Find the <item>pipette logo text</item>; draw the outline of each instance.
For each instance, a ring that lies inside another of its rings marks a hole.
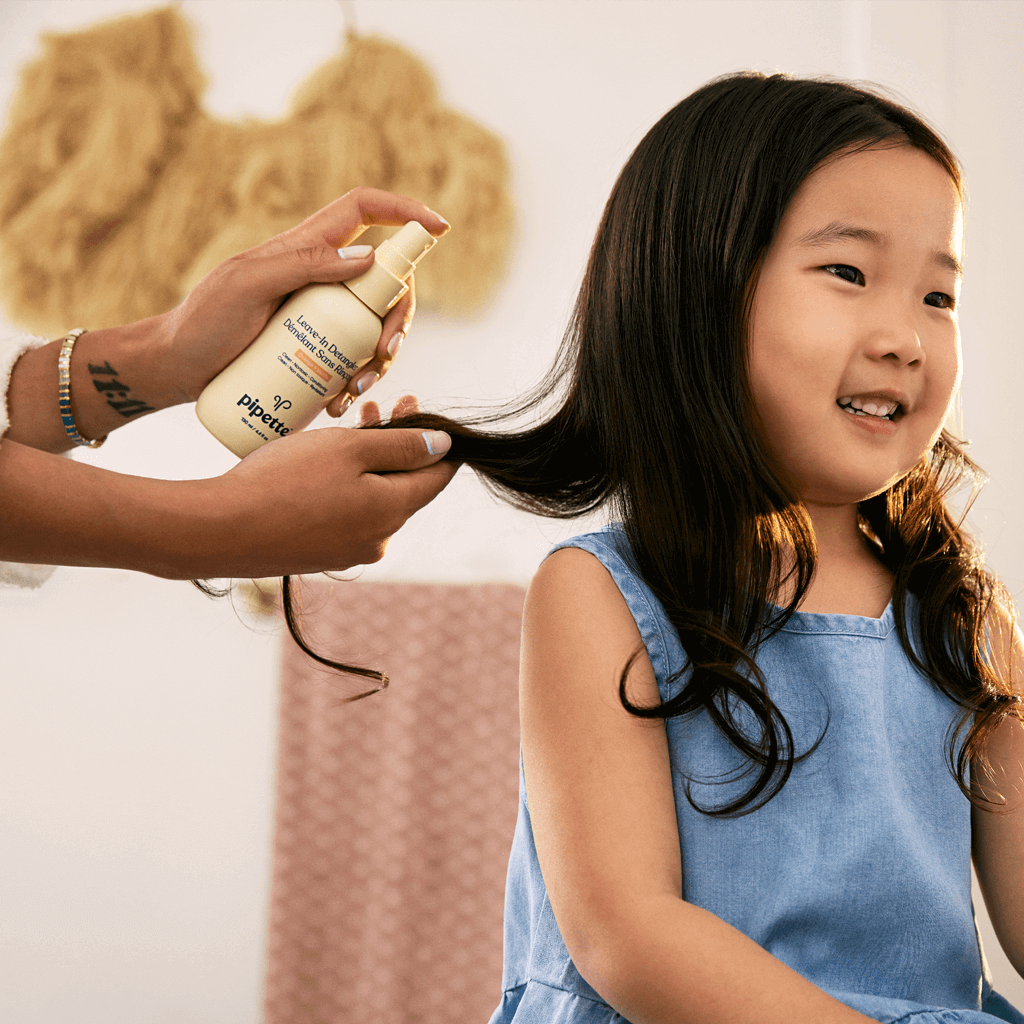
[[[247,408],[250,419],[261,422],[281,436],[285,436],[290,432],[290,428],[281,423],[273,414],[264,410],[260,404],[260,399],[251,397],[246,394],[237,402],[237,406]]]

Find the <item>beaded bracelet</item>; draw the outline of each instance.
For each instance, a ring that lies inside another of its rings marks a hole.
[[[98,448],[104,443],[106,437],[96,440],[89,440],[83,437],[77,429],[71,408],[70,389],[70,363],[72,351],[75,343],[82,334],[86,333],[86,329],[75,329],[68,332],[63,342],[58,359],[58,382],[59,412],[67,435],[77,445]]]

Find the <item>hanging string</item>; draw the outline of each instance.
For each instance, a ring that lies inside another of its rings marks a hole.
[[[341,8],[345,27],[345,37],[352,37],[358,35],[354,0],[337,0]]]

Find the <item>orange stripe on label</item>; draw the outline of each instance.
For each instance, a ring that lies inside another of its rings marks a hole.
[[[295,357],[325,381],[330,382],[332,375],[317,363],[302,350],[295,351]]]

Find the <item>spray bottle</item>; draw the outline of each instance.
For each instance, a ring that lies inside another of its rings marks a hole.
[[[418,261],[437,241],[419,222],[411,221],[376,248],[374,264],[362,275],[343,283],[308,285],[295,291],[270,320],[255,340],[205,387],[196,404],[196,414],[205,427],[237,456],[243,457],[266,443],[305,428],[346,385],[356,371],[373,358],[380,336],[382,319],[409,289],[406,282]]]

